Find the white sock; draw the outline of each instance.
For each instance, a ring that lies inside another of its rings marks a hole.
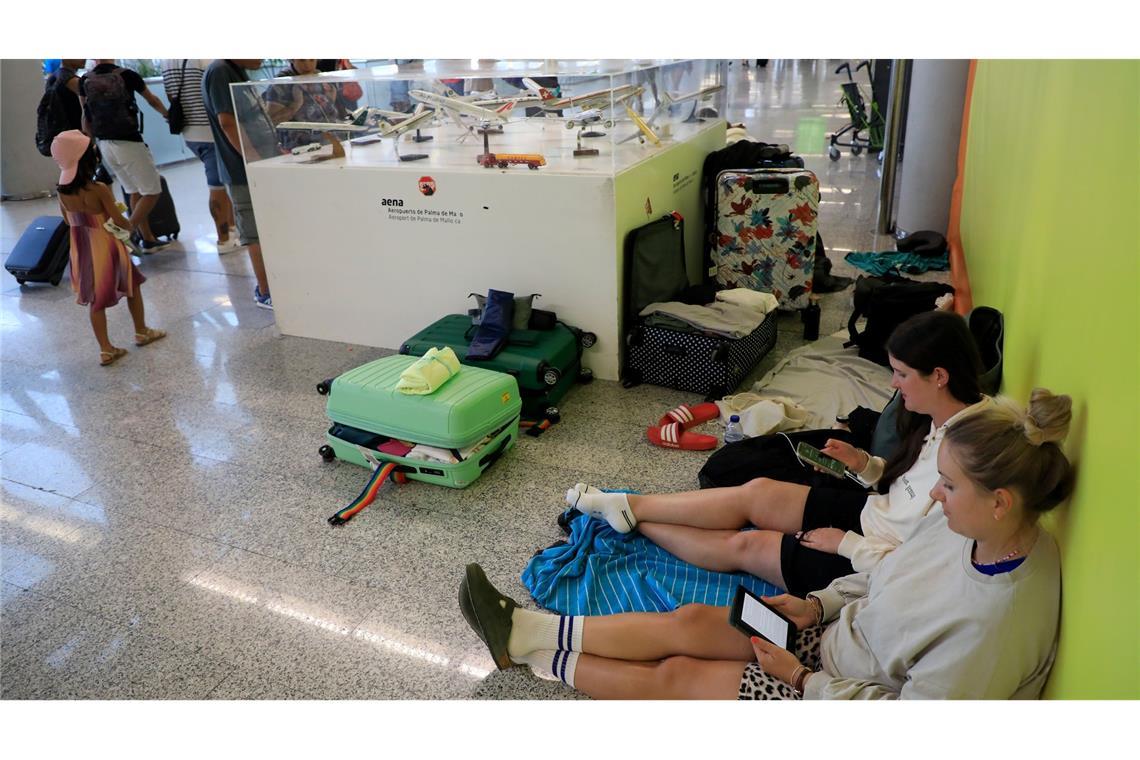
[[[613,529],[621,534],[631,532],[638,523],[628,503],[627,493],[609,493],[600,491],[584,484],[578,484],[568,491],[566,497],[568,504],[591,517],[608,522]]]
[[[521,658],[512,658],[517,662],[524,663],[529,666],[536,675],[542,678],[558,680],[573,688],[576,668],[580,653],[574,652],[551,650],[536,650]]]
[[[535,612],[518,607],[512,612],[512,627],[508,642],[508,653],[513,660],[520,661],[521,657],[538,650],[566,650],[581,651],[584,616],[569,616]]]

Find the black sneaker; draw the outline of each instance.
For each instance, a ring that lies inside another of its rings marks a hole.
[[[151,254],[164,249],[170,244],[158,241],[159,240],[151,241],[142,240],[138,245],[139,249],[145,254]]]

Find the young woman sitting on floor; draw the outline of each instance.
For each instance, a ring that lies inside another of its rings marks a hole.
[[[1005,398],[952,424],[938,453],[939,478],[930,496],[942,505],[920,520],[915,532],[870,572],[840,578],[805,599],[786,594],[766,600],[794,622],[798,632],[794,653],[731,628],[728,609],[694,604],[666,613],[628,613],[606,616],[560,616],[524,610],[490,584],[479,565],[469,565],[459,593],[461,610],[500,668],[522,663],[596,698],[853,699],[928,698],[998,699],[1039,697],[1056,653],[1060,604],[1059,552],[1053,538],[1037,525],[1038,516],[1066,499],[1072,488],[1072,471],[1058,444],[1066,435],[1070,417],[1070,398],[1035,389],[1027,411]]]
[[[975,343],[962,316],[935,310],[908,319],[893,332],[887,345],[892,372],[891,386],[900,391],[905,406],[899,418],[902,440],[897,454],[888,462],[834,438],[828,441],[822,452],[842,462],[866,484],[879,487],[881,494],[842,488],[816,487],[759,477],[743,485],[671,494],[641,495],[606,493],[580,483],[567,492],[567,503],[594,518],[605,520],[619,533],[636,529],[658,545],[687,562],[712,571],[751,573],[800,596],[853,572],[867,572],[904,539],[934,504],[928,493],[937,479],[937,454],[947,426],[964,415],[984,408],[991,402],[979,389],[978,374],[981,363]]]

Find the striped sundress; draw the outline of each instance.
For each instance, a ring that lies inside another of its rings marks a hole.
[[[115,305],[123,296],[132,297],[136,295],[137,287],[147,279],[135,266],[125,245],[103,228],[108,215],[67,211],[66,216],[70,229],[70,266],[72,289],[77,293],[77,304],[90,305],[92,309],[103,309]]]

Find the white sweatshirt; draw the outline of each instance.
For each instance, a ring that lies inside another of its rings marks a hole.
[[[869,572],[884,556],[902,543],[911,533],[919,520],[929,513],[935,502],[929,495],[939,478],[937,467],[938,452],[948,426],[962,417],[985,408],[993,402],[988,396],[958,412],[936,428],[933,423],[915,462],[908,470],[893,481],[886,494],[870,494],[860,517],[863,534],[848,530],[838,548],[838,554],[851,560],[853,568],[858,572]],[[874,456],[860,476],[869,486],[878,481],[883,471],[884,461]]]
[[[972,540],[951,532],[940,506],[920,522],[914,534],[868,574],[856,574],[835,580],[827,589],[815,593],[824,604],[824,620],[836,619],[824,632],[821,643],[822,669],[808,678],[804,698],[823,699],[987,699],[1038,698],[1055,656],[1058,632],[1061,588],[1059,553],[1054,539],[1042,529],[1026,560],[1011,572],[988,577],[971,565]]]

